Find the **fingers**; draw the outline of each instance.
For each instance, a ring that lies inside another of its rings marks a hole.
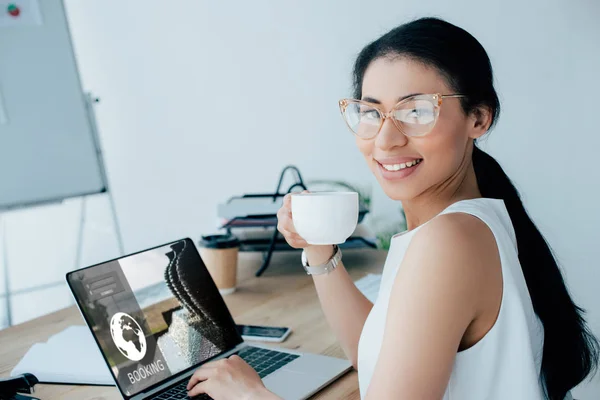
[[[238,363],[240,362],[245,363],[245,362],[241,357],[236,354],[235,354],[231,356],[230,355],[229,360],[233,362]]]
[[[288,234],[296,234],[296,230],[295,230],[291,213],[291,210],[285,207],[280,208],[277,214],[278,222],[277,229],[287,238]]]
[[[294,247],[295,248],[302,248],[307,246],[308,244],[300,235],[294,232],[284,231],[286,232],[282,232],[290,246]]]
[[[248,368],[252,368],[244,359],[237,355],[233,355],[228,358],[229,364],[232,368],[239,369]]]
[[[282,208],[278,212],[278,230],[282,231],[282,230],[294,233],[296,233],[296,231],[294,227],[293,220],[290,212]]]
[[[284,205],[278,210],[277,215],[278,220],[280,221],[284,218],[288,218],[291,220],[292,217],[291,208],[287,207]]]
[[[201,394],[206,393],[207,393],[208,387],[207,389],[208,381],[207,381],[196,384],[191,390],[189,388],[188,391],[188,397],[192,398]]]
[[[291,194],[289,193],[285,195],[283,201],[283,207],[285,207],[291,210]]]
[[[187,390],[189,390],[193,387],[200,382],[208,379],[216,375],[216,369],[223,364],[227,362],[227,359],[221,359],[216,361],[210,362],[203,365],[193,374],[189,381],[187,385]]]
[[[283,217],[279,223],[277,228],[279,231],[285,238],[289,245],[295,248],[302,248],[308,245],[306,241],[296,232],[290,219],[289,221],[286,221],[286,217]]]
[[[186,387],[189,397],[193,397],[209,391],[214,382],[218,382],[219,374],[222,378],[228,371],[232,369],[240,368],[240,364],[247,364],[239,355],[232,355],[231,357],[222,359],[205,364],[198,369],[190,379]]]
[[[294,226],[291,208],[291,194],[287,194],[284,198],[283,205],[278,211],[277,215],[278,221],[277,229],[285,238],[289,245],[295,248],[303,248],[309,245],[297,232]],[[303,193],[309,193],[306,189]]]
[[[286,207],[291,210],[291,201],[292,193],[289,193],[285,195],[283,201],[283,206]],[[301,193],[303,194],[310,193],[310,191],[308,190],[303,190]]]
[[[188,391],[196,386],[201,382],[206,380],[213,376],[216,373],[215,368],[203,368],[206,366],[203,366],[196,371],[192,376],[186,387]]]

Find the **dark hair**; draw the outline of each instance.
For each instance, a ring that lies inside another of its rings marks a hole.
[[[534,309],[544,328],[544,344],[540,380],[549,400],[563,400],[569,390],[581,382],[598,367],[599,344],[588,328],[583,317],[584,311],[574,303],[569,294],[557,263],[549,246],[526,212],[517,190],[496,160],[475,145],[473,150],[472,159],[479,189],[483,197],[503,200],[510,216],[517,238],[518,255]],[[355,63],[353,75],[355,97],[361,99],[364,73],[371,62],[382,57],[404,57],[436,68],[455,92],[467,95],[461,101],[464,112],[468,114],[486,106],[492,113],[492,126],[496,123],[500,110],[500,103],[493,85],[492,67],[488,55],[480,43],[468,32],[443,20],[435,18],[423,18],[399,26],[365,47],[360,53]]]

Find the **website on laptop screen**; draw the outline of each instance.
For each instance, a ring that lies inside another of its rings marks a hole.
[[[232,348],[242,342],[232,318],[224,302],[191,240],[187,239],[175,243],[74,272],[69,275],[69,283],[110,367],[123,393],[128,396],[132,396],[147,388],[197,364]]]

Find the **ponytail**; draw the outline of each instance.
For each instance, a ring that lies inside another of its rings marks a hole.
[[[503,200],[510,216],[516,235],[519,259],[530,295],[534,310],[544,327],[544,342],[540,378],[548,400],[563,400],[567,392],[585,379],[597,367],[599,355],[599,345],[587,326],[583,317],[584,311],[575,304],[570,297],[557,263],[547,243],[528,215],[515,188],[496,160],[475,145],[472,156],[478,186],[483,197]],[[452,92],[462,94],[461,103],[466,116],[483,106],[492,112],[491,126],[495,124],[500,113],[500,102],[493,84],[493,73],[491,63],[486,51],[476,38],[463,29],[437,18],[421,18],[396,27],[364,48],[357,57],[353,73],[354,96],[361,99],[363,79],[368,66],[378,58],[404,56],[436,69],[445,79]]]
[[[510,216],[516,235],[519,259],[534,309],[544,328],[544,342],[541,372],[541,380],[549,400],[563,400],[569,390],[585,379],[597,367],[599,347],[598,343],[587,327],[583,318],[584,310],[575,304],[569,294],[556,261],[548,244],[527,213],[516,189],[497,161],[475,145],[472,156],[478,187],[483,197],[503,200]]]

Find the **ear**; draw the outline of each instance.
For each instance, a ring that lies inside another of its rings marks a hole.
[[[470,129],[469,137],[475,139],[476,139],[484,135],[489,129],[491,125],[492,121],[492,110],[488,107],[482,106],[475,109],[471,112],[469,125]]]

